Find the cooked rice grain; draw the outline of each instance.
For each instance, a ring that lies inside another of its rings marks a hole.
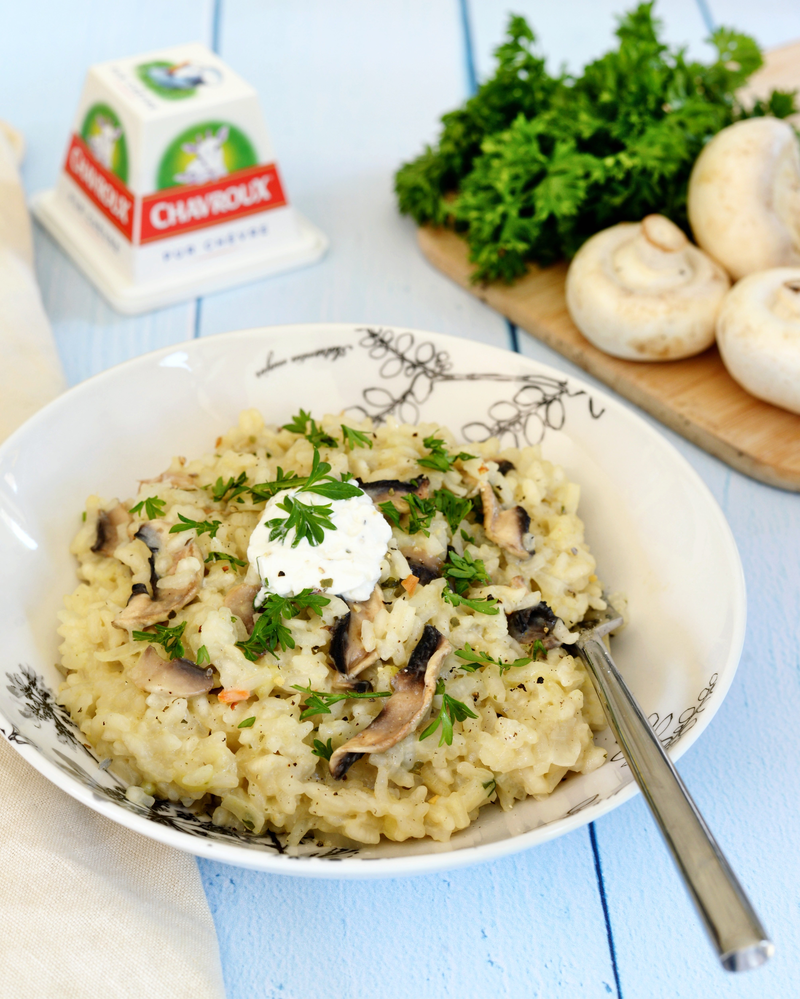
[[[153,795],[212,813],[215,824],[261,834],[265,830],[287,833],[290,845],[312,832],[320,840],[339,843],[344,839],[376,844],[383,836],[396,841],[427,836],[443,841],[473,822],[483,806],[496,799],[504,810],[526,797],[548,795],[569,772],[587,773],[604,763],[605,752],[593,744],[592,731],[604,727],[605,718],[581,662],[558,647],[539,660],[501,673],[495,665],[468,674],[453,652],[468,644],[494,658],[512,662],[527,652],[508,634],[506,613],[545,601],[570,629],[592,608],[605,606],[578,514],[579,487],[567,480],[562,469],[542,459],[538,447],[500,449],[496,440],[456,448],[452,434],[435,424],[402,425],[391,419],[375,429],[369,420],[349,424],[373,434],[373,449],[322,449],[334,476],[348,471],[364,480],[409,479],[425,472],[434,490],[446,485],[456,495],[474,494],[478,480],[489,480],[503,506],[523,505],[530,516],[536,554],[521,561],[489,541],[480,523],[461,523],[473,541],[464,541],[460,529],[452,536],[443,515],[436,513],[428,538],[415,534],[413,542],[432,556],[445,556],[449,544],[484,561],[492,585],[471,590],[470,596],[497,597],[505,612],[492,616],[452,606],[441,598],[444,580],[418,585],[411,596],[398,583],[411,572],[397,545],[409,541],[395,528],[393,546],[382,561],[384,608],[361,634],[367,650],[378,649],[379,661],[362,675],[383,691],[398,668],[406,664],[426,624],[432,623],[453,645],[441,673],[449,694],[471,706],[478,718],[456,723],[452,745],[439,745],[439,733],[419,741],[426,722],[387,752],[361,758],[341,781],[333,780],[326,763],[311,752],[315,738],[334,747],[356,735],[381,711],[382,700],[342,700],[318,717],[299,720],[305,698],[292,685],[330,691],[334,675],[328,654],[332,626],[348,609],[334,596],[319,617],[304,614],[287,622],[297,647],[249,663],[235,643],[248,637],[243,623],[223,604],[246,571],[216,560],[207,564],[199,595],[168,623],[187,622],[183,640],[189,659],[204,645],[224,687],[250,691],[250,698],[233,704],[223,704],[214,692],[186,698],[144,692],[127,678],[147,645],[133,640],[112,621],[126,606],[134,584],[150,581],[149,549],[132,537],[145,518],[141,513],[127,531],[123,529],[113,557],[90,551],[97,537],[97,516],[117,504],[92,495],[87,502],[86,519],[70,549],[78,559],[80,586],[67,598],[60,616],[62,666],[67,673],[59,697],[101,758],[112,757],[112,769],[131,787],[132,800],[148,800]],[[215,452],[189,462],[177,457],[159,481],[143,483],[128,508],[150,496],[165,502],[162,519],[175,524],[179,513],[191,519],[223,521],[214,540],[206,533],[196,539],[204,558],[215,549],[245,560],[249,537],[263,509],[246,495],[244,503],[215,503],[208,487],[245,473],[249,484],[274,480],[279,465],[301,475],[309,474],[314,449],[304,437],[267,425],[255,409],[241,414],[238,425],[219,440]],[[420,468],[424,437],[443,437],[457,451],[467,447],[474,458],[445,473]],[[320,423],[329,434],[339,435],[340,417],[327,416]],[[515,467],[503,477],[494,461],[508,459]],[[238,728],[240,721],[256,718],[250,727]]]

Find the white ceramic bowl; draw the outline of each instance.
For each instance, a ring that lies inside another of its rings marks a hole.
[[[546,801],[525,800],[505,814],[495,805],[485,808],[477,821],[446,844],[430,842],[385,843],[356,850],[285,849],[278,836],[249,837],[218,828],[181,807],[159,802],[150,810],[127,801],[120,781],[103,769],[53,695],[58,686],[56,612],[77,581],[69,548],[88,494],[125,497],[135,494],[137,480],[162,472],[174,454],[194,456],[207,452],[245,407],[258,406],[268,422],[283,422],[302,405],[316,415],[348,409],[380,419],[392,413],[405,422],[438,421],[469,442],[497,434],[504,444],[541,443],[545,456],[559,463],[582,488],[581,516],[604,583],[629,595],[631,626],[613,642],[613,654],[661,739],[675,759],[695,741],[719,707],[731,683],[741,651],[745,622],[745,593],[740,561],[727,522],[699,477],[661,436],[611,397],[557,371],[510,353],[439,334],[337,324],[266,328],[201,339],[135,359],[91,379],[63,395],[25,424],[0,449],[0,556],[4,567],[0,613],[5,651],[0,700],[0,729],[18,752],[54,783],[96,811],[142,834],[205,857],[272,872],[325,877],[393,876],[458,866],[524,849],[580,826],[627,800],[637,789],[608,731],[597,738],[609,751],[609,762],[591,774],[568,778]]]

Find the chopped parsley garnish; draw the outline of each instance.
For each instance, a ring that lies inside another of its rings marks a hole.
[[[486,653],[474,649],[466,642],[464,648],[455,651],[455,655],[462,660],[459,667],[468,672],[473,672],[487,665],[498,665],[501,675],[512,668],[520,668],[528,665],[533,661],[533,657],[522,657],[511,662],[507,662],[494,658]]]
[[[322,543],[325,530],[337,530],[331,520],[332,510],[330,505],[305,504],[296,496],[284,498],[277,506],[286,512],[287,516],[274,518],[266,523],[271,528],[269,539],[284,542],[290,530],[294,529],[295,534],[290,545],[295,548],[304,537],[312,547]],[[348,499],[362,494],[362,490],[348,481],[339,480],[330,475],[331,464],[320,460],[319,452],[315,447],[310,475],[302,479],[297,478],[293,485],[299,493],[310,492],[332,500]]]
[[[248,491],[246,473],[242,472],[236,479],[230,477],[227,482],[223,482],[222,477],[219,477],[212,488],[212,497],[215,502],[221,502],[226,499],[230,502],[244,493]]]
[[[462,452],[454,454],[447,454],[444,440],[431,436],[423,439],[423,444],[431,452],[429,456],[418,459],[418,465],[443,472],[449,471],[457,460],[468,460],[476,456]]]
[[[254,502],[266,502],[279,492],[291,488],[296,488],[307,480],[299,476],[292,471],[284,472],[282,468],[278,467],[276,480],[269,482],[256,484],[250,488],[250,491]]]
[[[438,746],[446,744],[451,745],[453,741],[453,725],[455,721],[463,722],[467,717],[474,718],[479,717],[466,704],[452,697],[446,693],[444,680],[438,679],[435,694],[442,696],[442,703],[439,711],[431,723],[422,733],[419,737],[420,742],[434,733],[441,724],[442,730]]]
[[[459,556],[453,549],[448,552],[448,560],[443,569],[443,574],[450,584],[451,588],[460,595],[464,594],[470,585],[478,583],[487,584],[491,581],[486,571],[483,560],[474,558],[467,550],[463,556]]]
[[[132,631],[132,638],[136,641],[147,642],[161,645],[167,655],[179,658],[185,658],[185,649],[181,639],[187,624],[183,621],[180,625],[169,627],[159,624],[152,625],[152,631]]]
[[[332,740],[330,737],[325,744],[319,739],[313,739],[313,745],[312,754],[329,762],[333,753]]]
[[[322,607],[330,603],[330,599],[309,589],[305,589],[294,597],[282,597],[276,594],[269,594],[259,608],[262,613],[256,621],[249,639],[236,644],[248,660],[254,662],[268,652],[276,658],[279,645],[282,651],[295,648],[295,643],[290,630],[283,622],[296,616],[305,609],[319,615]]]
[[[777,91],[748,109],[735,96],[763,61],[757,45],[751,37],[720,27],[710,37],[718,53],[710,65],[688,60],[685,50],[665,45],[651,3],[641,3],[624,16],[617,29],[618,45],[575,75],[549,73],[530,27],[522,16],[510,17],[507,37],[496,51],[497,70],[463,106],[444,115],[439,142],[399,169],[394,182],[400,210],[422,224],[447,225],[466,236],[475,281],[514,280],[531,261],[543,267],[573,255],[590,235],[620,222],[639,219],[652,212],[662,213],[687,230],[687,182],[696,158],[712,136],[741,118],[770,114],[783,118],[793,110],[793,96]]]
[[[204,661],[210,663],[211,661],[210,655],[206,646],[204,644],[197,650],[196,663],[199,667]]]
[[[157,497],[148,497],[129,509],[129,513],[134,514],[141,513],[142,509],[144,508],[147,519],[156,519],[162,515],[166,505],[166,501]]]
[[[474,558],[468,551],[460,557],[454,550],[449,550],[448,561],[443,568],[443,574],[448,584],[442,592],[443,599],[454,606],[464,605],[477,612],[492,615],[499,614],[498,601],[494,598],[469,598],[464,595],[470,586],[477,583],[486,584],[491,582],[485,568],[483,560]]]
[[[459,497],[443,487],[435,492],[434,499],[436,509],[441,511],[448,523],[451,534],[455,534],[459,524],[465,519],[472,509],[472,503],[470,499]]]
[[[304,436],[315,448],[320,447],[338,448],[338,441],[326,432],[311,418],[311,414],[301,409],[298,414],[294,416],[289,424],[283,425],[283,429]]]
[[[321,714],[330,714],[330,705],[346,699],[366,699],[390,697],[391,691],[374,692],[370,691],[361,692],[357,691],[344,691],[333,693],[312,690],[310,684],[306,687],[293,685],[292,689],[297,690],[307,695],[308,699],[304,702],[300,720],[304,720],[310,717]]]
[[[390,523],[399,528],[400,526],[402,514],[391,500],[378,505],[379,509]]]
[[[277,505],[289,515],[285,518],[273,518],[265,523],[270,528],[269,541],[279,540],[284,543],[292,528],[295,532],[290,546],[295,548],[304,537],[311,546],[317,546],[323,541],[325,529],[332,530],[337,529],[330,519],[333,507],[329,504],[316,505],[304,503],[296,498],[287,497]]]
[[[485,599],[475,598],[467,598],[445,587],[442,593],[443,599],[454,606],[464,605],[476,612],[491,615],[495,615],[499,613],[498,602],[495,598],[491,597]]]
[[[341,428],[343,435],[344,443],[352,449],[365,447],[371,449],[373,448],[373,442],[369,433],[356,430],[341,424]]]
[[[195,521],[185,517],[178,512],[178,517],[181,523],[173,525],[170,529],[169,533],[179,533],[191,530],[195,530],[198,536],[208,533],[212,539],[216,537],[217,532],[222,525],[222,521]]]
[[[208,563],[218,561],[228,561],[231,565],[239,567],[245,567],[248,563],[244,560],[239,559],[225,552],[214,550],[209,553],[203,562]]]
[[[238,729],[242,729],[249,728],[253,726],[256,720],[256,716],[250,716],[239,723],[237,726]]]
[[[481,784],[487,791],[487,796],[491,796],[496,789],[497,783],[495,779],[490,780]]]
[[[409,507],[409,517],[408,534],[423,533],[426,537],[430,534],[429,529],[433,518],[436,512],[435,500],[423,498],[414,493],[408,493],[405,498]]]
[[[532,650],[532,655],[534,660],[538,660],[540,655],[546,655],[546,651],[543,643],[539,638],[533,643]]]

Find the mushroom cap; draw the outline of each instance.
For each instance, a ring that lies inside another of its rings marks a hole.
[[[614,356],[630,360],[651,361],[674,360],[700,353],[713,343],[716,315],[722,299],[729,287],[728,277],[718,264],[691,243],[677,226],[663,216],[649,215],[640,223],[621,223],[594,235],[579,250],[569,268],[566,284],[567,305],[573,320],[587,339],[600,349]]]
[[[692,170],[688,188],[688,216],[697,244],[727,269],[735,281],[751,273],[777,267],[800,265],[800,149],[794,129],[786,122],[770,116],[740,121],[720,131],[703,149]]]
[[[754,396],[800,415],[800,267],[790,268],[777,268],[748,276],[735,285],[724,299],[717,322],[717,339],[723,360],[732,377]]]

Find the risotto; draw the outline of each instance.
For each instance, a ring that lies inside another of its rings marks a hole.
[[[569,772],[588,773],[605,761],[591,734],[606,724],[585,667],[565,649],[588,610],[606,607],[577,508],[580,489],[533,447],[501,450],[496,440],[462,446],[439,424],[404,425],[392,420],[380,426],[327,415],[318,423],[303,411],[284,427],[266,426],[259,412],[249,409],[203,458],[175,458],[167,471],[141,484],[137,496],[123,502],[91,496],[72,548],[81,582],[60,611],[64,681],[58,696],[98,754],[128,786],[128,798],[145,806],[160,798],[181,803],[243,833],[282,832],[292,846],[308,835],[330,844],[430,837],[441,841],[468,826],[491,801],[506,809],[527,796],[546,797]]]

